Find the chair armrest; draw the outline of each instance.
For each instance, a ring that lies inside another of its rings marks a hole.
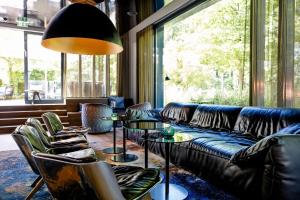
[[[88,144],[82,143],[73,145],[65,146],[67,145],[61,146],[60,146],[48,149],[47,152],[47,153],[54,154],[58,154],[70,152],[80,150],[89,148]]]

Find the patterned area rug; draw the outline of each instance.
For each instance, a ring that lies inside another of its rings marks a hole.
[[[37,176],[32,171],[20,151],[15,150],[13,151],[4,151],[0,152],[0,200],[18,200],[24,199],[31,190],[30,186]],[[189,192],[187,199],[194,200],[204,200],[208,199],[223,200],[233,200],[237,198],[214,186],[194,175],[171,164],[170,172],[171,171],[171,181],[169,182],[184,186]],[[109,162],[115,164],[121,164],[119,163],[114,163],[109,160],[111,156],[101,153],[101,149],[111,146],[112,136],[111,134],[104,134],[102,135],[90,135],[88,138],[92,147],[97,150],[97,155],[105,159]],[[133,162],[125,163],[127,165],[144,166],[143,153],[143,149],[137,145],[129,141],[127,142],[128,153],[132,153],[138,155],[139,159]],[[159,167],[164,177],[164,159],[154,154],[150,153],[149,156],[149,167]],[[43,200],[52,199],[45,186],[43,186],[41,190],[36,193],[33,198],[35,200]],[[121,147],[122,141],[120,136],[122,131],[118,131],[118,140],[117,145]]]

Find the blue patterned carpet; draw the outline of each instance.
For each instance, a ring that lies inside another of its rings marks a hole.
[[[13,151],[4,151],[0,152],[0,200],[20,200],[25,198],[32,188],[30,186],[37,176],[32,172],[27,162],[19,150]],[[187,199],[194,200],[204,200],[208,199],[223,200],[232,200],[237,199],[229,194],[219,189],[197,177],[188,173],[183,170],[179,170],[171,175],[171,182],[179,184],[184,186],[189,191],[189,195]],[[47,191],[47,189],[44,185],[43,188],[34,195],[33,200],[44,200],[51,199],[50,195]]]

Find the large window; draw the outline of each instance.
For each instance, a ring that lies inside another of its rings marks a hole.
[[[296,107],[300,107],[300,0],[295,0],[295,34],[294,53],[294,98],[295,96],[294,105]]]
[[[172,101],[187,102],[203,102],[223,104],[247,105],[249,100],[249,67],[250,1],[240,0],[222,0],[206,8],[202,4],[162,25],[157,28],[157,42],[156,47],[157,57],[156,61],[157,65],[157,93],[157,107]]]
[[[40,43],[42,39],[42,35],[34,33],[26,33],[27,45],[27,65],[25,69],[27,86],[25,90],[26,97],[25,100],[30,103],[33,99],[33,94],[35,91],[39,92],[39,95],[42,101],[47,102],[53,101],[62,100],[62,74],[61,53],[55,52],[42,47]]]
[[[0,42],[1,46],[0,51],[0,99],[20,99],[23,104],[24,100],[24,32],[16,30],[4,28],[0,28]],[[11,90],[9,93],[7,89]]]

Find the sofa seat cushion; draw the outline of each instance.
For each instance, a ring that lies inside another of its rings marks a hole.
[[[210,154],[214,154],[214,155],[230,159],[232,155],[233,155],[242,149],[250,146],[256,142],[256,139],[250,137],[227,132],[223,132],[211,131],[207,130],[207,132],[204,132],[200,134],[198,134],[199,137],[191,142],[190,147],[190,148],[195,150],[204,151]]]
[[[190,126],[197,127],[207,128],[221,130],[233,130],[236,121],[240,111],[241,111],[242,107],[236,106],[214,105],[207,105],[203,104],[198,106],[189,124]]]

